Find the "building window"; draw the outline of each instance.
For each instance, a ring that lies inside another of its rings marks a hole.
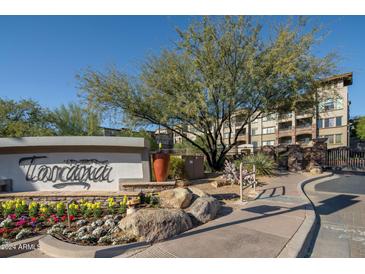
[[[253,148],[257,148],[258,146],[258,142],[256,141],[254,141],[252,142]]]
[[[321,119],[318,120],[318,127],[321,128],[328,128],[342,126],[342,117],[340,116],[341,117],[336,117]]]
[[[334,134],[330,135],[325,135],[321,137],[327,138],[327,144],[342,144],[342,134]]]
[[[270,140],[268,141],[264,141],[262,142],[263,146],[272,146],[276,143],[275,142],[274,140]]]
[[[341,98],[336,99],[330,98],[320,104],[320,110],[323,112],[329,111],[342,109],[343,107],[343,99]]]
[[[227,139],[229,138],[229,132],[225,132],[224,134],[224,138]]]
[[[336,134],[335,137],[335,143],[337,144],[341,144],[342,142],[342,134]]]
[[[258,135],[258,128],[251,128],[251,134],[254,135]]]
[[[342,126],[342,117],[336,117],[336,126]]]
[[[270,134],[275,133],[275,127],[266,127],[268,128],[263,128],[262,130],[263,134]]]

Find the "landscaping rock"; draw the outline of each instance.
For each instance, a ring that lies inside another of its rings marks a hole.
[[[210,197],[200,197],[194,201],[192,205],[186,210],[186,212],[192,215],[197,221],[201,223],[205,223],[215,218],[220,208],[220,204],[218,200],[213,197],[209,196]]]
[[[85,220],[81,219],[76,222],[76,226],[80,226],[79,227],[86,225],[88,222]]]
[[[162,191],[159,196],[160,200],[160,205],[161,207],[170,208],[175,208],[179,209],[182,208],[186,208],[190,205],[192,197],[192,193],[186,189],[184,188],[174,188],[176,189],[171,189]]]
[[[29,229],[27,229],[23,228],[23,230],[22,228],[18,234],[17,234],[15,238],[16,240],[20,240],[25,238],[32,234],[32,231]]]
[[[202,190],[198,188],[194,187],[188,187],[188,189],[192,194],[197,196],[200,197],[208,197],[211,196]]]
[[[127,216],[119,222],[119,227],[122,232],[128,233],[136,237],[140,241],[154,242],[166,239],[174,236],[192,228],[192,223],[189,215],[182,210],[178,209],[153,209],[149,208],[147,209],[141,209],[135,213]]]
[[[130,233],[122,232],[117,233],[119,234],[112,235],[112,245],[117,245],[129,243],[138,241],[137,240],[137,237],[134,235]]]
[[[92,233],[92,235],[98,238],[99,238],[107,234],[108,231],[104,228],[103,227],[99,227],[95,229]]]

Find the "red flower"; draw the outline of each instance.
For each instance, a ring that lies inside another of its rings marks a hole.
[[[16,215],[14,214],[9,214],[8,217],[9,218],[12,220],[15,220],[16,219]]]
[[[65,221],[67,218],[66,214],[65,216],[64,214],[61,218],[62,221]]]
[[[10,230],[7,228],[0,228],[0,234],[3,234],[8,232]]]
[[[70,216],[70,221],[74,221],[75,220],[75,216],[71,215]]]
[[[59,219],[55,214],[52,214],[50,217],[50,221],[52,221],[56,223],[60,220]]]
[[[31,217],[31,221],[34,222],[38,221],[37,220],[37,218],[35,217]]]

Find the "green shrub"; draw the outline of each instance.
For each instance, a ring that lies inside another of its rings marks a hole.
[[[253,169],[253,165],[255,165],[256,169],[256,174],[259,175],[265,175],[269,176],[273,174],[273,172],[276,167],[274,160],[272,160],[269,156],[262,153],[256,153],[258,154],[248,156],[243,159],[243,163],[245,168],[251,172]]]
[[[185,164],[183,159],[179,157],[173,156],[171,156],[170,159],[168,177],[170,179],[184,179],[185,177],[185,173],[184,168]]]

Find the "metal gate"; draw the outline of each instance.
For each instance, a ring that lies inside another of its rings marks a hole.
[[[364,171],[365,169],[365,151],[357,151],[350,148],[344,147],[339,148],[327,149],[327,156],[326,158],[327,166],[334,168],[337,168],[353,170],[359,170]]]

